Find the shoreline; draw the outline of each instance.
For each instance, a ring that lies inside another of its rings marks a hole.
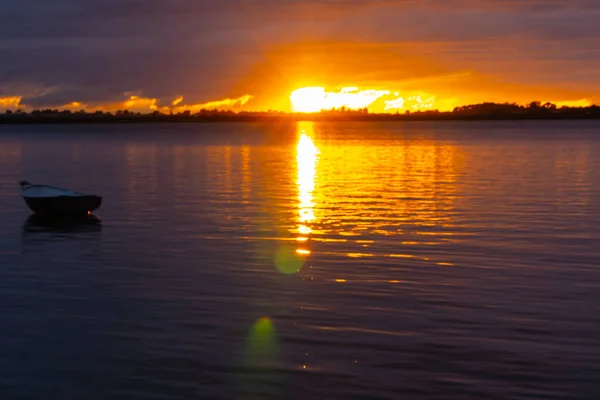
[[[498,115],[494,116],[484,115],[456,115],[451,113],[445,114],[422,115],[416,114],[378,114],[356,115],[341,115],[337,116],[329,115],[262,115],[258,116],[248,115],[227,115],[200,116],[162,115],[158,116],[150,115],[110,116],[105,115],[97,116],[92,114],[84,115],[71,114],[63,115],[56,115],[4,114],[0,115],[0,125],[68,124],[131,124],[148,123],[153,124],[176,123],[238,123],[261,122],[299,122],[303,121],[322,122],[404,122],[425,121],[429,122],[464,121],[496,121],[569,120],[600,120],[600,111],[589,115]]]

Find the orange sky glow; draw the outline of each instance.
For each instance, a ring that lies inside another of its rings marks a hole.
[[[7,15],[0,27],[0,44],[5,62],[0,64],[0,110],[62,109],[111,112],[127,109],[135,112],[194,113],[202,109],[254,111],[316,112],[333,108],[365,109],[375,114],[425,110],[449,111],[458,106],[487,102],[527,104],[536,101],[575,106],[600,105],[600,24],[600,6],[594,0],[403,0],[260,0],[153,2],[142,16],[132,2],[118,2],[95,17],[101,0],[78,0],[79,6],[66,10],[44,2],[24,13],[20,1],[5,5],[3,12]],[[60,20],[66,15],[76,23],[66,36]],[[124,19],[122,15],[136,15],[136,19]]]
[[[461,101],[459,97],[438,96],[430,92],[414,90],[408,91],[394,91],[380,88],[376,89],[361,89],[357,87],[345,87],[329,90],[322,86],[308,86],[293,90],[288,97],[284,96],[276,101],[277,107],[269,107],[269,103],[263,101],[264,106],[252,106],[253,95],[247,94],[233,98],[227,98],[195,104],[187,104],[182,95],[169,102],[161,102],[158,98],[131,96],[119,102],[94,104],[87,104],[76,101],[52,107],[62,110],[96,112],[94,111],[115,112],[119,110],[128,110],[134,112],[148,113],[157,111],[165,114],[189,111],[193,114],[203,110],[263,111],[269,109],[290,112],[310,113],[343,108],[350,110],[366,109],[372,113],[387,113],[425,111],[430,110],[451,111],[458,106],[477,102],[477,100]],[[29,111],[33,108],[21,102],[22,96],[12,96],[10,97],[0,97],[0,107],[10,111],[20,109]],[[543,99],[554,103],[558,106],[585,107],[594,104],[592,100],[585,98],[566,100],[559,95],[552,99]],[[522,104],[528,103],[531,97],[523,98]],[[496,102],[502,102],[500,97]],[[495,101],[487,99],[483,101]]]
[[[203,109],[212,110],[254,111],[317,112],[334,108],[359,109],[367,108],[370,113],[399,113],[430,110],[450,111],[458,106],[487,102],[513,102],[524,105],[532,101],[551,102],[561,106],[587,106],[600,103],[593,87],[563,84],[559,81],[555,82],[536,81],[534,73],[527,83],[517,79],[522,73],[523,67],[520,63],[504,62],[501,69],[485,60],[470,60],[452,56],[453,44],[432,44],[425,49],[409,43],[399,44],[357,43],[311,41],[288,45],[268,45],[261,60],[240,73],[227,90],[231,95],[198,101],[202,96],[189,97],[180,95],[159,98],[140,90],[137,95],[125,94],[123,100],[108,102],[85,102],[77,99],[43,108],[112,112],[123,110],[145,113],[157,111],[163,113],[197,112]],[[0,109],[33,109],[20,93],[0,98]],[[502,44],[499,52],[510,52]],[[513,57],[506,53],[507,60]]]

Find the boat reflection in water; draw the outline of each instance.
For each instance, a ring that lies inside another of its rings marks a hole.
[[[92,214],[83,216],[52,216],[33,214],[25,221],[23,228],[24,233],[42,233],[46,232],[63,233],[74,233],[97,232],[101,231],[102,227],[101,220],[96,216]]]

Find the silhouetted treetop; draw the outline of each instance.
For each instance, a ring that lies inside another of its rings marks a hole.
[[[6,110],[4,114],[0,114],[0,124],[19,123],[64,123],[75,122],[79,123],[150,122],[185,122],[256,121],[277,119],[300,120],[405,120],[459,120],[514,119],[600,119],[600,107],[596,105],[585,107],[569,107],[565,106],[558,108],[554,103],[534,101],[526,105],[519,105],[515,103],[496,103],[488,102],[455,107],[452,111],[442,112],[436,110],[412,111],[407,109],[402,112],[390,113],[370,113],[368,108],[352,109],[345,107],[321,111],[316,113],[290,113],[279,111],[234,111],[230,110],[204,109],[195,112],[188,110],[175,114],[165,114],[155,110],[144,114],[127,110],[118,110],[114,113],[98,111],[93,112],[50,109],[34,110],[27,112],[20,109],[15,111]]]

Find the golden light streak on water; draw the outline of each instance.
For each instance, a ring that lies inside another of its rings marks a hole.
[[[313,140],[314,132],[314,126],[312,122],[299,122],[297,128],[299,137],[296,150],[297,170],[298,204],[298,226],[297,231],[299,235],[296,239],[300,242],[306,242],[312,231],[311,225],[316,219],[314,211],[315,206],[314,193],[317,176],[317,167],[319,159],[319,151]],[[311,254],[304,249],[299,249],[297,253],[304,254]]]

